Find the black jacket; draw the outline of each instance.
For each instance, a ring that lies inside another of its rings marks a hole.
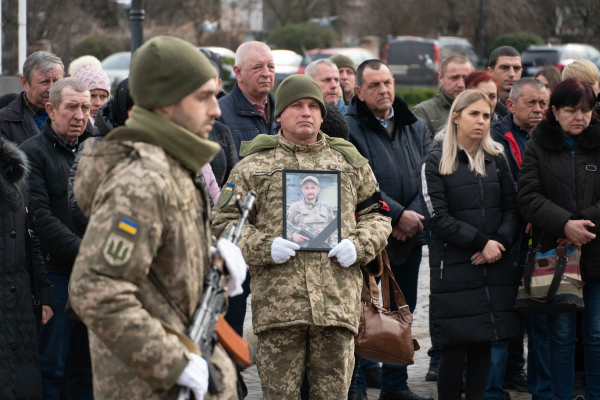
[[[392,226],[396,226],[405,208],[422,214],[418,191],[419,170],[423,159],[429,152],[431,148],[431,141],[428,127],[424,120],[415,116],[404,101],[396,97],[393,104],[394,112],[394,131],[391,139],[387,131],[376,118],[365,103],[354,96],[345,115],[350,134],[350,140],[363,156],[367,158],[377,180],[383,199],[389,205]],[[386,249],[392,263],[399,264],[406,260],[414,246],[427,244],[426,234],[422,234],[403,243],[390,236]]]
[[[502,258],[493,264],[473,265],[470,258],[477,252],[484,249],[490,238],[502,243],[506,249],[510,249],[517,237],[519,225],[514,185],[504,156],[486,156],[486,177],[480,178],[470,171],[467,155],[462,149],[458,153],[458,168],[452,175],[440,175],[439,164],[442,155],[441,142],[437,142],[434,149],[427,157],[423,167],[420,183],[421,202],[427,225],[431,232],[430,263],[430,281],[431,333],[433,345],[439,347],[454,346],[474,343],[505,340],[518,336],[520,331],[518,316],[513,310],[517,289],[514,284],[514,274],[510,252],[503,252]]]
[[[53,274],[70,275],[71,270],[81,241],[74,226],[68,210],[68,182],[70,169],[75,159],[75,153],[61,142],[52,129],[50,119],[48,119],[41,133],[22,144],[21,148],[27,155],[31,168],[29,179],[32,201],[38,228],[42,252],[49,272]],[[79,143],[83,142],[90,134],[86,131],[79,139]]]
[[[23,92],[21,92],[14,101],[0,111],[0,131],[3,136],[10,141],[19,144],[40,133],[30,112],[24,109],[24,105]]]
[[[0,310],[0,395],[1,399],[42,399],[36,324],[33,308],[33,300],[32,295],[36,294],[41,303],[54,308],[54,297],[53,288],[47,277],[35,230],[35,221],[32,213],[27,214],[26,210],[29,200],[26,176],[27,166],[25,155],[11,143],[0,137]],[[28,234],[28,229],[32,230],[32,236]]]
[[[276,122],[274,117],[275,103],[275,96],[270,92],[268,96],[269,110],[269,125],[265,121],[239,88],[237,81],[230,93],[218,100],[222,115],[217,120],[229,127],[237,150],[237,154],[239,155],[240,146],[242,141],[250,141],[260,134],[266,134],[273,135],[277,134],[280,128],[280,124]]]
[[[219,121],[215,121],[213,128],[209,134],[209,140],[217,143],[221,146],[221,150],[213,159],[210,163],[218,185],[221,187],[226,183],[232,169],[239,160],[238,155],[238,151],[235,146],[231,133],[228,127]]]
[[[600,145],[600,121],[594,121],[576,139],[573,152],[563,142],[563,135],[558,125],[552,125],[543,119],[532,131],[525,153],[519,182],[518,205],[523,218],[533,224],[533,243],[537,244],[541,236],[542,252],[556,247],[557,238],[564,238],[564,225],[571,219],[584,219],[592,221],[596,226],[588,230],[598,235],[600,231],[600,177],[595,173],[593,197],[592,205],[584,208],[583,201],[586,181],[588,177],[586,170],[587,153],[593,152],[596,167],[600,167],[598,156]],[[584,279],[600,279],[600,235],[582,247],[581,266]]]

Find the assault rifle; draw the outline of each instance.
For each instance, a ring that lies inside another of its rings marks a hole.
[[[211,267],[204,281],[204,290],[201,300],[196,309],[188,334],[189,338],[199,347],[202,356],[207,362],[209,366],[209,393],[214,394],[220,393],[223,389],[223,384],[218,380],[214,367],[210,361],[215,344],[219,341],[233,361],[245,368],[251,366],[249,347],[247,342],[236,333],[220,315],[225,303],[225,282],[226,272],[224,268],[224,261],[217,250],[212,259]],[[228,228],[224,238],[235,244],[239,242],[243,229],[256,197],[255,191],[249,191],[242,203],[239,195],[236,199],[236,204],[240,212],[240,216],[236,225]],[[181,386],[177,400],[190,400],[192,396],[191,389]]]

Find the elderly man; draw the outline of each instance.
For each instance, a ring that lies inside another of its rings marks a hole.
[[[211,251],[219,251],[230,274],[228,293],[232,296],[239,294],[246,271],[246,264],[238,247],[226,240],[218,241],[217,249],[211,250],[210,209],[207,193],[195,177],[221,148],[207,139],[214,121],[220,114],[216,96],[218,89],[215,70],[204,55],[188,42],[172,37],[158,36],[145,43],[132,57],[129,85],[135,105],[125,127],[115,129],[101,141],[93,141],[84,147],[74,186],[80,208],[90,219],[72,275],[71,292],[73,308],[89,328],[90,348],[94,370],[94,395],[96,399],[160,400],[175,399],[181,385],[190,388],[197,399],[238,399],[234,366],[220,345],[215,346],[212,360],[216,377],[223,385],[223,393],[204,398],[208,384],[208,362],[180,340],[187,331],[196,307],[202,296],[204,278],[209,269]]]
[[[495,77],[499,84],[498,101],[502,106],[506,106],[507,101],[512,87],[516,81],[520,80],[523,71],[520,53],[514,48],[510,46],[502,46],[493,50],[490,56],[487,70]],[[501,117],[504,117],[508,114],[508,110],[500,113]]]
[[[541,315],[533,315],[525,318],[526,329],[528,333],[529,348],[528,355],[528,375],[524,373],[523,342],[522,337],[506,342],[494,343],[492,347],[492,364],[485,398],[503,400],[505,396],[504,388],[516,389],[522,392],[530,391],[534,399],[547,400],[553,398],[550,379],[547,340],[546,317]],[[542,82],[534,78],[523,78],[513,84],[506,105],[510,113],[491,128],[491,135],[494,140],[502,144],[516,188],[518,182],[522,159],[532,129],[543,119],[549,103],[548,91]],[[529,234],[522,220],[521,238],[511,250],[515,271],[515,286],[517,288],[524,272],[521,266],[525,264],[529,238]]]
[[[352,100],[345,117],[349,126],[350,140],[363,156],[367,158],[379,183],[383,199],[389,206],[393,229],[386,250],[389,255],[392,270],[412,312],[416,306],[418,275],[423,245],[427,244],[427,236],[423,231],[421,209],[417,179],[423,157],[428,154],[431,147],[431,140],[426,123],[411,112],[405,102],[394,94],[394,80],[388,66],[382,60],[367,60],[358,67],[356,77],[356,95]],[[424,399],[410,391],[407,385],[407,368],[384,364],[382,370],[381,394],[379,399]],[[366,399],[365,385],[357,385],[357,395]],[[392,308],[396,307],[390,290]]]
[[[23,91],[7,106],[0,111],[0,133],[14,143],[20,144],[39,133],[43,128],[44,124],[49,117],[45,107],[49,100],[49,93],[52,86],[58,80],[63,78],[64,72],[64,67],[60,58],[50,52],[39,51],[30,55],[24,62],[21,80]]]
[[[321,89],[314,79],[305,75],[293,75],[283,80],[277,91],[275,116],[283,127],[277,136],[262,135],[242,146],[241,156],[246,157],[236,165],[229,179],[232,191],[222,193],[216,205],[215,232],[221,234],[238,219],[239,212],[231,198],[250,189],[257,192],[255,208],[244,231],[240,245],[250,267],[252,291],[253,328],[258,337],[257,365],[265,399],[297,399],[305,369],[310,383],[310,397],[316,399],[343,399],[347,396],[354,364],[354,337],[357,333],[360,314],[361,266],[366,266],[385,245],[391,226],[374,177],[366,159],[343,139],[331,139],[319,131],[326,112]],[[331,250],[298,252],[301,246],[284,238],[283,214],[285,210],[282,195],[286,183],[282,180],[283,170],[341,170],[341,241]],[[372,205],[359,208],[360,203]]]
[[[438,75],[440,82],[439,93],[430,99],[420,103],[413,108],[413,113],[426,121],[432,137],[435,135],[439,128],[446,125],[450,109],[455,98],[466,89],[465,82],[465,77],[473,71],[473,66],[469,59],[460,55],[452,55],[443,60]]]
[[[39,338],[43,398],[58,399],[65,374],[66,361],[70,362],[68,379],[69,399],[92,399],[92,377],[86,327],[81,323],[66,316],[65,308],[69,290],[69,278],[81,241],[68,211],[68,179],[70,169],[75,159],[78,146],[89,134],[84,132],[89,116],[90,106],[90,92],[84,83],[73,78],[65,78],[53,84],[45,108],[49,117],[40,134],[24,142],[20,147],[27,155],[31,168],[29,183],[33,208],[37,222],[39,239],[50,282],[54,285],[56,306],[54,316],[49,323],[41,327]]]
[[[344,95],[347,103],[348,103],[354,94],[354,89],[356,81],[355,79],[356,75],[356,66],[353,60],[346,56],[342,54],[338,54],[328,58],[335,63],[339,71],[340,83],[344,91]]]
[[[340,81],[338,68],[335,63],[328,59],[319,59],[312,62],[306,67],[305,74],[314,78],[321,88],[323,94],[324,102],[330,104],[334,105],[344,114],[345,114],[347,107],[340,95]]]
[[[251,41],[241,44],[236,52],[235,64],[233,68],[237,81],[229,94],[219,99],[219,104],[222,114],[218,120],[229,127],[238,153],[242,141],[250,141],[260,134],[268,134],[273,135],[277,133],[279,127],[273,115],[275,107],[275,98],[271,91],[273,87],[275,78],[275,66],[270,48],[266,44],[256,41]]]

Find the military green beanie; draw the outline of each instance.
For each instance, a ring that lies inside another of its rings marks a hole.
[[[356,66],[354,62],[348,57],[342,54],[338,54],[331,57],[330,58],[331,61],[335,63],[338,68],[338,69],[344,67],[351,68],[355,73],[356,71]]]
[[[324,119],[327,113],[324,103],[322,91],[315,79],[307,75],[293,74],[284,79],[277,89],[275,104],[275,118],[278,118],[285,109],[291,104],[299,99],[308,98],[314,99],[318,102],[321,109],[322,116]]]
[[[190,43],[178,38],[167,36],[158,36],[151,39],[144,44],[133,54],[130,66],[129,85],[131,96],[135,104],[140,107],[149,110],[168,106],[176,103],[205,84],[208,80],[217,76],[217,72],[208,59],[195,47]]]

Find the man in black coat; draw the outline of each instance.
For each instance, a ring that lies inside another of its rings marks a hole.
[[[416,306],[418,275],[423,245],[427,244],[427,237],[423,227],[420,199],[418,192],[419,170],[423,159],[431,149],[429,130],[425,121],[413,115],[405,102],[394,94],[394,80],[388,66],[381,60],[371,60],[363,62],[358,68],[356,75],[356,92],[345,115],[349,128],[350,140],[363,156],[367,158],[378,182],[383,199],[389,207],[393,230],[386,249],[390,259],[392,270],[412,312]],[[384,365],[382,371],[382,378],[380,399],[404,399],[417,400],[425,398],[412,394],[407,385],[407,367]],[[357,386],[357,397],[366,394],[358,392],[366,390],[365,386]],[[395,304],[392,297],[392,309]],[[393,289],[389,292],[393,297]]]
[[[21,83],[24,90],[8,105],[0,111],[0,132],[7,139],[15,143],[20,144],[39,133],[48,117],[45,106],[48,101],[50,88],[58,80],[63,78],[64,72],[64,67],[60,58],[50,52],[40,51],[29,56],[23,66],[23,74],[21,78]]]
[[[85,84],[72,78],[66,78],[54,84],[51,90],[46,108],[49,116],[40,135],[36,135],[21,145],[31,164],[29,180],[33,208],[37,223],[42,252],[48,271],[48,278],[54,285],[56,301],[55,315],[50,322],[42,327],[39,335],[40,355],[40,370],[42,374],[42,389],[44,398],[59,398],[60,387],[65,377],[65,365],[68,358],[70,362],[69,387],[70,398],[87,400],[93,398],[91,368],[86,327],[82,323],[68,318],[64,312],[68,294],[69,277],[81,242],[69,213],[68,206],[68,184],[69,172],[75,159],[78,146],[84,139],[83,135],[89,118],[90,102],[90,93]]]
[[[534,398],[542,400],[552,399],[552,391],[549,370],[546,318],[542,315],[534,315],[524,318],[529,341],[528,364],[528,376],[524,373],[523,336],[507,342],[501,342],[492,344],[492,362],[489,380],[485,398],[503,400],[505,396],[504,388],[514,389],[523,392],[528,391],[528,385]],[[510,113],[491,128],[491,138],[503,145],[505,154],[513,179],[515,187],[517,187],[524,153],[532,130],[543,118],[549,103],[548,91],[542,82],[534,78],[523,78],[514,83],[506,100],[506,105]],[[525,222],[520,220],[520,237],[511,250],[515,271],[515,286],[521,280],[530,237],[525,228]]]

